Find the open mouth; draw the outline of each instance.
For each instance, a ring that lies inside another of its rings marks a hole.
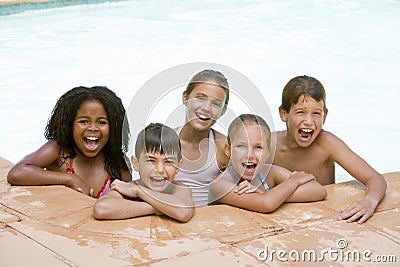
[[[307,129],[303,128],[305,129],[299,129],[298,132],[299,133],[300,137],[303,141],[307,141],[310,140],[314,132],[315,131],[311,129]]]
[[[210,120],[211,118],[202,114],[196,113],[196,117],[201,121],[206,122]]]
[[[242,163],[242,165],[245,169],[245,173],[253,174],[255,172],[257,165],[258,164],[252,163]]]
[[[159,176],[152,176],[148,178],[150,179],[150,181],[155,185],[159,186],[164,185],[167,180],[163,177]]]
[[[86,148],[91,151],[96,150],[99,145],[99,138],[95,137],[88,136],[90,137],[85,137],[84,139],[84,143]]]

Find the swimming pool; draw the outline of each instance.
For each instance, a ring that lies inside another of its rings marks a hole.
[[[279,120],[278,110],[282,88],[291,77],[306,74],[318,78],[324,85],[327,91],[328,118],[324,128],[336,134],[381,173],[400,170],[397,154],[400,150],[398,117],[400,113],[397,103],[400,95],[397,79],[400,59],[400,37],[397,33],[400,26],[400,1],[394,1],[281,1],[209,1],[127,1],[29,11],[19,14],[0,17],[0,122],[2,126],[0,134],[0,155],[14,162],[36,149],[45,141],[43,134],[47,119],[58,97],[67,90],[78,85],[106,85],[119,95],[127,107],[138,89],[156,74],[177,65],[193,62],[213,62],[230,67],[248,77],[260,90],[268,104],[273,116],[275,129],[284,129],[284,124]],[[352,179],[345,171],[337,169],[337,182]]]

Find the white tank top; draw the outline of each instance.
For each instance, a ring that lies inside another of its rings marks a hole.
[[[201,169],[194,171],[188,171],[181,169],[175,177],[174,181],[180,182],[190,187],[192,191],[192,197],[196,207],[208,205],[208,198],[209,188],[210,182],[221,172],[218,166],[215,148],[214,141],[214,135],[212,130],[210,130],[209,135],[209,144],[208,155],[207,160],[205,164]]]

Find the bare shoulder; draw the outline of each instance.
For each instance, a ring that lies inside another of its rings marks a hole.
[[[41,162],[43,161],[47,163],[44,165],[48,165],[53,162],[58,160],[59,158],[60,151],[60,147],[55,140],[50,140],[39,148],[39,149],[22,159],[21,162],[30,163],[37,165],[36,162]]]
[[[333,146],[341,145],[345,143],[338,137],[332,133],[328,131],[322,130],[316,140],[317,144],[318,143],[325,148],[330,148]]]

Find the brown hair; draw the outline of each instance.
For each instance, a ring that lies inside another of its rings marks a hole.
[[[309,76],[304,75],[302,76],[298,76],[290,80],[285,86],[282,93],[282,103],[280,107],[287,112],[290,112],[291,107],[298,102],[300,96],[304,96],[306,98],[310,97],[317,101],[323,101],[324,105],[324,111],[326,111],[326,95],[325,90],[322,84],[318,80],[314,78]]]
[[[229,100],[229,86],[227,78],[220,72],[215,70],[205,69],[194,75],[189,82],[184,93],[188,96],[193,90],[197,84],[202,83],[209,83],[217,85],[223,88],[225,92],[226,95],[224,105],[222,109],[222,114],[224,114],[227,108],[227,107]]]
[[[257,115],[253,114],[241,114],[241,115],[235,118],[230,124],[228,128],[228,134],[227,139],[229,146],[231,143],[231,138],[232,140],[235,133],[236,133],[239,127],[243,127],[246,125],[255,124],[266,128],[267,139],[268,147],[270,147],[271,135],[270,127],[269,126],[265,120],[261,117]]]

